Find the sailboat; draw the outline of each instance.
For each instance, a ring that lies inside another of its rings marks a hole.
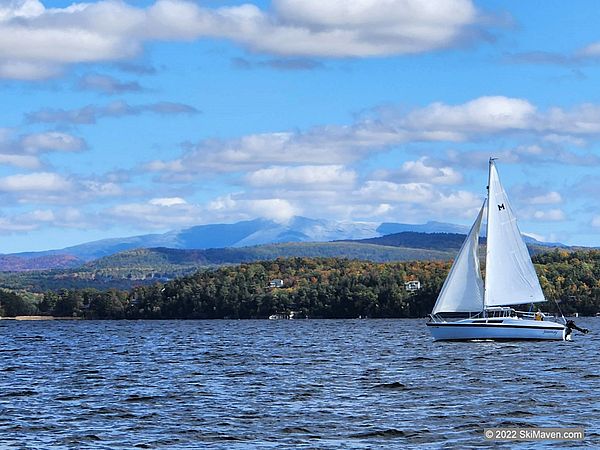
[[[494,158],[489,159],[488,194],[471,229],[458,254],[444,283],[433,309],[427,326],[435,340],[477,340],[481,339],[508,340],[526,339],[535,340],[564,340],[570,337],[570,328],[541,313],[517,311],[510,306],[539,303],[546,301],[528,251],[520,232],[513,212],[499,178]],[[480,232],[484,211],[487,211],[487,241],[485,283],[482,277],[478,253]],[[470,317],[460,320],[448,321],[443,317],[444,313],[462,313]]]

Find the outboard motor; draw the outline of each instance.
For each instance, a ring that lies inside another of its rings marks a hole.
[[[586,328],[581,328],[577,326],[573,320],[568,320],[565,325],[566,327],[565,340],[570,340],[570,336],[573,330],[577,330],[583,333],[584,334],[586,334],[590,331]]]

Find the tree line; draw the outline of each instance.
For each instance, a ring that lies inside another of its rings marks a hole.
[[[427,261],[380,263],[334,258],[282,258],[272,261],[264,261],[199,271],[194,274],[162,283],[136,287],[130,290],[62,289],[48,291],[41,295],[27,298],[15,292],[0,291],[0,316],[35,314],[103,319],[261,319],[277,313],[295,312],[296,317],[325,318],[355,318],[359,317],[382,318],[423,317],[430,313],[450,266],[448,261]],[[560,308],[566,313],[594,314],[600,310],[600,251],[582,251],[570,252],[558,250],[534,256],[533,260],[548,301],[542,308],[554,312],[557,308],[554,300],[560,300]],[[419,280],[422,288],[415,292],[405,290],[405,281]],[[275,279],[283,279],[283,288],[271,288],[268,283]]]

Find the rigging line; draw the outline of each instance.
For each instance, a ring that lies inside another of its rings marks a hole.
[[[562,319],[566,326],[566,320],[557,300],[556,299],[555,297],[554,300],[556,304],[561,315]]]

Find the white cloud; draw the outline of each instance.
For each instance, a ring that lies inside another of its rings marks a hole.
[[[284,199],[275,198],[273,199],[260,199],[243,201],[240,206],[244,209],[247,210],[250,215],[272,219],[279,222],[286,222],[294,216],[299,214],[300,210]]]
[[[302,213],[301,209],[295,206],[289,200],[278,198],[261,198],[257,199],[245,198],[242,192],[237,194],[229,194],[218,198],[209,203],[206,208],[211,217],[219,218],[223,217],[232,218],[239,220],[258,217],[261,217],[285,223],[294,216]]]
[[[0,178],[0,192],[19,193],[25,193],[29,192],[40,193],[50,192],[52,193],[66,191],[72,188],[72,183],[60,175],[55,173],[45,172],[34,172],[36,173],[12,175]]]
[[[42,163],[36,154],[48,152],[71,152],[80,151],[86,149],[87,145],[84,139],[62,132],[51,131],[47,132],[26,134],[16,137],[14,136],[14,130],[6,129],[0,129],[0,165],[4,164],[31,170],[39,169],[42,165]]]
[[[30,155],[8,154],[4,154],[0,153],[0,166],[5,164],[25,169],[37,169],[41,167],[41,162],[37,157]]]
[[[189,181],[200,175],[248,171],[267,170],[266,166],[282,165],[287,166],[346,165],[362,159],[370,154],[383,151],[404,143],[413,142],[451,142],[489,138],[498,135],[513,135],[538,137],[579,134],[581,139],[597,139],[600,135],[600,107],[582,106],[568,111],[556,108],[541,112],[526,100],[503,97],[483,97],[458,105],[448,105],[437,103],[405,113],[388,109],[374,111],[372,115],[360,118],[350,125],[335,125],[314,127],[306,131],[253,134],[230,140],[205,140],[187,148],[178,159],[151,161],[144,166],[146,170],[161,173],[163,179]],[[565,150],[553,144],[544,147],[535,144],[520,146],[509,150],[449,152],[445,163],[422,160],[410,163],[399,173],[417,182],[430,174],[438,184],[459,183],[461,175],[450,166],[458,164],[462,167],[483,166],[491,154],[501,157],[504,162],[536,162],[577,165],[600,165],[600,157],[591,152]],[[597,117],[592,113],[597,110]]]
[[[447,47],[457,43],[464,35],[466,28],[477,23],[477,12],[471,1],[435,1],[423,2],[408,0],[363,0],[359,1],[331,0],[324,2],[317,0],[274,0],[276,24],[269,24],[266,16],[257,12],[251,15],[254,28],[246,29],[244,35],[230,36],[235,40],[239,40],[254,49],[280,54],[329,56],[370,56],[396,54],[417,53]]]
[[[592,218],[591,225],[594,227],[599,227],[600,229],[600,215],[594,215]]]
[[[108,208],[102,215],[111,219],[112,223],[130,223],[142,228],[159,229],[196,225],[203,223],[228,222],[253,219],[259,217],[285,223],[295,216],[304,215],[311,217],[356,220],[404,221],[417,222],[434,219],[447,221],[467,219],[472,220],[481,205],[481,199],[469,192],[431,183],[394,183],[378,180],[369,180],[358,186],[353,172],[347,176],[347,183],[330,182],[327,176],[347,172],[343,167],[325,168],[313,178],[305,179],[307,167],[279,167],[272,166],[263,171],[256,171],[260,176],[249,183],[246,190],[219,196],[202,204],[192,204],[180,197],[163,197],[151,198],[144,202],[130,202]],[[269,176],[273,177],[273,186],[266,182]]]
[[[408,125],[414,128],[424,128],[439,131],[452,131],[464,133],[472,132],[477,133],[527,129],[533,126],[536,116],[536,108],[526,100],[499,96],[491,96],[487,97],[481,97],[460,105],[448,105],[441,103],[435,103],[409,114],[406,119]]]
[[[21,140],[21,146],[26,152],[35,153],[45,151],[60,151],[71,152],[84,150],[86,148],[86,144],[84,140],[69,134],[61,132],[47,132],[43,133],[37,133],[26,135]]]
[[[401,124],[384,122],[367,119],[348,126],[330,126],[316,127],[304,132],[280,132],[249,135],[234,140],[204,140],[185,152],[181,158],[169,161],[152,161],[144,166],[149,171],[175,174],[182,179],[189,179],[188,175],[192,175],[202,171],[210,173],[221,173],[257,169],[265,165],[279,164],[284,165],[296,164],[305,165],[338,165],[347,164],[361,159],[369,153],[386,149],[393,145],[410,141],[438,141],[453,137],[453,133],[403,129]]]
[[[542,147],[538,145],[524,145],[513,148],[499,150],[495,148],[489,150],[465,151],[458,151],[454,150],[448,151],[444,164],[458,164],[462,167],[478,168],[485,167],[489,158],[491,155],[500,159],[503,163],[520,164],[554,164],[588,166],[595,166],[600,165],[600,157],[592,152],[577,152],[553,146]]]
[[[325,127],[311,130],[305,133],[271,133],[248,135],[241,138],[228,141],[212,140],[203,141],[184,153],[181,158],[170,161],[153,161],[144,166],[151,171],[184,175],[189,174],[193,176],[199,172],[222,173],[258,169],[266,165],[288,165],[292,164],[311,165],[338,165],[359,159],[372,150],[371,146],[377,146],[385,140],[385,136],[377,135],[368,138],[359,130],[355,130],[348,127]]]
[[[12,233],[33,231],[43,227],[51,226],[65,228],[88,228],[98,225],[93,214],[88,213],[84,216],[79,210],[70,207],[55,210],[49,209],[36,209],[14,215],[10,217],[0,217],[0,233]]]
[[[0,61],[0,78],[19,80],[35,81],[55,77],[61,74],[61,66],[40,62],[16,61]]]
[[[600,42],[593,42],[578,51],[577,54],[580,57],[596,57],[600,56]]]
[[[30,222],[28,223],[26,222],[24,223],[20,221],[14,221],[9,218],[0,217],[0,232],[8,233],[17,232],[25,232],[35,230],[40,226],[38,224],[34,224]]]
[[[23,215],[22,218],[34,222],[51,222],[55,220],[56,216],[52,210],[41,210],[37,209],[39,210],[34,210],[30,212]]]
[[[267,218],[280,222],[285,222],[301,211],[285,199],[273,198],[248,198],[243,194],[229,194],[218,198],[204,205],[191,204],[180,198],[156,198],[145,202],[120,204],[107,209],[104,214],[118,221],[132,223],[139,227],[162,229],[173,227],[189,226],[223,220],[241,220],[259,217]]]
[[[17,0],[3,3],[0,9],[0,76],[24,79],[44,78],[56,74],[67,64],[119,60],[133,57],[141,52],[145,42],[156,40],[192,40],[208,37],[231,40],[254,51],[293,56],[353,57],[421,53],[459,45],[464,39],[478,37],[472,30],[479,22],[478,12],[470,0],[431,0],[424,2],[417,0],[329,0],[325,2],[314,0],[274,0],[271,10],[265,11],[252,4],[210,9],[185,0],[159,0],[145,9],[131,6],[123,2],[106,0],[87,3],[76,3],[64,8],[46,8],[38,0]]]
[[[367,181],[364,186],[359,189],[356,193],[359,197],[367,198],[371,199],[376,198],[382,201],[398,203],[400,202],[407,203],[423,203],[432,201],[434,197],[435,192],[431,185],[424,183],[408,183],[402,184],[385,181]]]
[[[80,187],[78,193],[80,198],[91,198],[114,197],[122,195],[125,193],[121,185],[117,183],[109,181],[102,181],[91,179],[84,179],[79,181]]]
[[[504,133],[518,131],[525,131],[542,135],[545,139],[551,142],[576,142],[580,147],[584,143],[579,137],[587,135],[596,135],[600,133],[600,105],[592,104],[581,104],[569,110],[557,107],[550,108],[546,111],[540,111],[528,101],[523,99],[500,96],[484,96],[459,105],[448,105],[441,103],[435,103],[423,108],[415,110],[407,115],[403,125],[413,129],[423,128],[433,131],[453,131],[466,137],[482,134]]]
[[[0,5],[0,21],[3,21],[15,18],[21,18],[34,17],[43,13],[45,8],[41,2],[37,0],[4,0]]]
[[[461,174],[451,167],[435,167],[427,157],[423,157],[416,161],[408,161],[404,162],[399,170],[379,170],[374,174],[375,178],[401,182],[405,183],[410,182],[424,182],[434,184],[444,184],[448,185],[461,183],[463,179]]]
[[[246,177],[247,181],[251,186],[258,187],[301,187],[308,190],[319,189],[328,186],[353,185],[356,179],[356,174],[354,171],[345,169],[342,165],[324,165],[320,166],[312,165],[307,165],[303,166],[274,166],[252,172]]]
[[[105,201],[111,201],[117,197],[130,196],[138,196],[142,193],[139,188],[128,187],[126,191],[123,186],[124,181],[110,181],[110,176],[87,177],[72,175],[63,175],[59,173],[38,171],[29,173],[17,174],[0,177],[0,192],[8,201],[23,204],[37,204],[73,205],[78,206],[82,204],[88,205],[92,202]],[[61,211],[68,211],[64,207]],[[68,223],[68,219],[63,219]]]
[[[155,198],[150,200],[149,202],[151,205],[162,206],[170,206],[187,204],[187,202],[183,199],[179,197],[169,197],[167,198]]]
[[[551,204],[556,204],[562,202],[562,196],[557,191],[552,191],[547,193],[533,196],[528,199],[528,203],[536,205]]]
[[[146,227],[160,229],[171,227],[191,226],[202,222],[202,210],[197,205],[193,205],[186,203],[178,203],[166,204],[163,202],[149,201],[145,203],[130,203],[120,204],[107,209],[103,214],[122,222],[131,223],[139,227]]]
[[[564,212],[560,209],[552,209],[548,210],[538,210],[534,211],[531,218],[537,221],[551,222],[558,221],[562,221],[566,220],[566,216]]]
[[[449,214],[453,217],[469,217],[474,216],[481,205],[482,199],[470,192],[461,190],[453,191],[438,190],[434,185],[427,183],[397,183],[372,180],[366,182],[361,188],[354,192],[356,198],[362,200],[362,203],[387,204],[395,205],[399,213],[405,211],[414,217],[427,218],[444,214]]]

